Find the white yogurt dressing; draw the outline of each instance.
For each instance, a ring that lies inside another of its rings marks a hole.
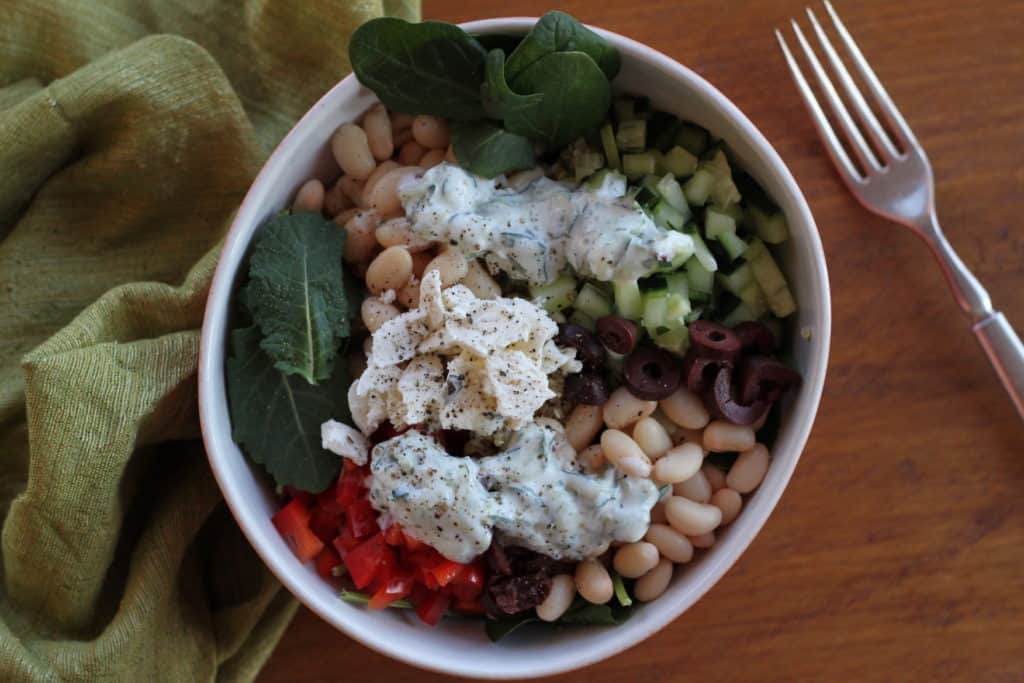
[[[693,253],[693,241],[688,235],[659,228],[632,199],[584,187],[575,190],[545,177],[539,177],[520,190],[496,187],[498,182],[475,176],[455,165],[443,163],[427,171],[422,177],[406,179],[400,188],[402,202],[414,233],[426,239],[451,244],[470,257],[482,257],[491,268],[537,285],[551,282],[569,265],[578,275],[603,281],[631,281],[649,274],[662,265],[679,263]]]
[[[649,525],[649,513],[659,497],[656,486],[649,480],[622,476],[609,466],[600,476],[580,472],[574,461],[575,454],[559,432],[548,425],[531,424],[516,433],[505,452],[475,460],[451,456],[433,439],[412,430],[376,446],[373,452],[370,498],[375,509],[388,514],[418,539],[430,545],[452,561],[467,562],[486,550],[495,532],[508,544],[526,547],[556,559],[577,560],[601,554],[612,541],[632,542],[641,539]]]

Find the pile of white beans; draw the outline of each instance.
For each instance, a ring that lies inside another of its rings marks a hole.
[[[603,604],[612,599],[614,590],[609,565],[621,576],[635,580],[633,597],[642,602],[654,600],[667,590],[676,565],[691,562],[696,548],[708,548],[715,543],[715,531],[735,520],[743,505],[742,495],[752,493],[765,477],[771,453],[754,436],[762,424],[744,426],[711,419],[700,398],[683,387],[661,402],[641,400],[620,386],[603,406],[577,405],[565,422],[565,434],[584,469],[599,471],[609,463],[629,476],[649,477],[660,486],[670,486],[670,493],[655,505],[644,540],[617,546],[604,556],[579,562],[574,573],[555,576],[548,597],[535,609],[540,619],[554,622],[569,608],[577,593],[591,603]],[[348,230],[343,258],[364,281],[371,295],[361,305],[361,319],[371,333],[405,309],[418,306],[420,282],[426,272],[438,270],[443,288],[462,283],[482,299],[501,296],[501,288],[477,260],[467,260],[460,252],[423,241],[411,232],[397,193],[400,180],[445,161],[456,163],[446,122],[433,116],[390,113],[378,103],[365,114],[361,122],[341,125],[331,138],[331,148],[342,175],[328,188],[317,178],[303,183],[292,203],[295,211],[320,211]],[[709,452],[740,452],[728,474],[703,461]],[[357,359],[354,376],[362,371]]]

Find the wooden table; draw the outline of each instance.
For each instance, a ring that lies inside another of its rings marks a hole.
[[[553,680],[619,683],[623,681],[1024,681],[1024,430],[926,251],[911,233],[867,214],[844,189],[825,155],[786,71],[771,30],[803,12],[804,0],[607,0],[558,3],[580,19],[638,39],[695,69],[732,99],[767,136],[791,168],[809,201],[823,238],[831,275],[834,324],[831,364],[819,416],[800,465],[778,508],[749,550],[710,593],[668,628],[617,658]],[[1019,330],[1024,325],[1024,2],[847,1],[837,0],[839,10],[928,152],[937,178],[938,209],[951,241]],[[261,675],[262,683],[348,681],[427,683],[446,679],[387,659],[344,637],[303,609]],[[452,22],[506,14],[539,15],[551,6],[540,0],[425,0],[424,16]]]

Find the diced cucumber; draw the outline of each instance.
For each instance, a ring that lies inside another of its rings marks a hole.
[[[622,173],[605,168],[592,175],[587,181],[588,188],[600,195],[607,198],[616,198],[623,197],[626,193],[628,186],[626,177]]]
[[[718,240],[730,258],[730,262],[735,260],[744,254],[748,246],[747,243],[734,232],[726,232],[721,234]]]
[[[726,206],[715,206],[715,210],[721,213],[723,213],[733,218],[737,226],[740,226],[746,219],[745,213],[742,207],[738,204],[730,204]]]
[[[589,283],[585,283],[579,291],[574,302],[574,309],[585,314],[594,320],[603,317],[608,316],[612,314],[612,302],[603,292],[593,285]]]
[[[607,123],[601,129],[600,134],[601,140],[607,167],[616,170],[621,170],[621,159],[615,139],[615,134],[611,123]]]
[[[770,244],[779,244],[786,241],[789,236],[789,228],[784,214],[780,211],[770,213],[757,206],[748,207],[747,213],[757,235],[764,242]]]
[[[605,163],[605,158],[600,152],[592,151],[587,151],[574,156],[574,178],[577,183],[581,182],[585,179],[604,167]]]
[[[658,346],[667,350],[680,354],[685,353],[689,346],[689,335],[687,327],[683,326],[679,326],[653,337],[654,343]]]
[[[575,299],[577,283],[571,275],[563,274],[552,282],[544,285],[530,287],[531,297],[539,302],[542,307],[549,312],[554,312],[562,310],[572,305]]]
[[[623,121],[619,124],[615,139],[618,148],[624,152],[643,152],[646,147],[646,121],[642,120],[634,119]]]
[[[655,223],[661,227],[669,228],[677,230],[681,230],[686,221],[687,216],[671,205],[666,199],[662,198],[654,207],[652,217]]]
[[[749,308],[752,314],[759,318],[768,312],[768,304],[762,292],[756,282],[751,282],[737,293],[738,298]]]
[[[656,148],[651,148],[647,150],[654,157],[655,163],[655,169],[654,174],[659,177],[665,175],[668,171],[665,161],[665,154]]]
[[[646,187],[641,186],[635,189],[634,199],[641,207],[649,212],[661,201],[660,196]]]
[[[680,177],[692,175],[695,171],[698,165],[698,158],[683,147],[676,145],[665,153],[664,162],[667,170],[676,176]]]
[[[632,154],[628,153],[622,155],[622,169],[628,179],[638,179],[648,174],[653,174],[655,170],[655,161],[654,156],[650,153],[640,153]]]
[[[689,178],[683,187],[684,195],[688,203],[692,206],[702,206],[707,203],[709,197],[713,186],[715,182],[715,178],[708,170],[698,167],[693,176]]]
[[[689,123],[684,123],[677,134],[676,143],[694,155],[699,157],[706,149],[709,142],[709,135],[708,131],[699,126]]]
[[[784,277],[777,264],[765,245],[760,239],[755,238],[748,246],[745,256],[753,272],[754,277],[761,289],[774,315],[780,318],[784,318],[796,310],[795,302]]]
[[[596,331],[596,324],[595,319],[583,312],[577,308],[575,308],[569,317],[567,322],[578,325],[592,332]]]
[[[701,236],[696,224],[690,223],[683,227],[685,233],[690,235],[694,243],[694,255],[705,269],[711,272],[717,271],[718,267],[717,263]]]
[[[719,148],[708,158],[700,163],[700,167],[709,171],[714,177],[714,182],[711,189],[710,196],[714,204],[721,206],[737,203],[741,200],[741,196],[733,181],[731,169],[723,150]]]
[[[682,213],[689,219],[690,211],[681,187],[674,177],[670,174],[666,174],[657,183],[656,188],[658,192],[673,208]]]
[[[639,184],[640,186],[648,189],[660,198],[661,194],[658,188],[658,184],[661,178],[655,174],[647,174],[640,179]]]
[[[687,324],[701,318],[705,310],[705,306],[697,306],[692,309],[690,313],[686,315],[684,320]]]
[[[690,295],[688,279],[686,273],[680,271],[665,275],[666,288],[669,293],[676,296],[688,299]]]
[[[669,328],[668,308],[669,298],[667,290],[657,290],[648,292],[643,295],[643,306],[642,317],[643,325],[652,337]]]
[[[714,207],[710,207],[705,213],[704,233],[710,239],[720,240],[721,236],[726,233],[736,234],[736,221],[730,216]]]
[[[749,263],[744,263],[730,273],[719,272],[714,276],[721,286],[727,291],[738,296],[741,291],[749,285],[754,283],[754,275]]]
[[[691,294],[691,298],[695,300],[699,297],[703,299],[710,296],[714,282],[714,273],[706,268],[695,255],[686,262],[685,267],[689,289]]]
[[[741,302],[735,307],[722,320],[720,323],[728,327],[732,327],[742,322],[757,320],[758,317],[745,303]]]
[[[652,115],[648,123],[648,136],[651,141],[652,146],[663,152],[668,152],[676,143],[676,139],[679,131],[684,124],[680,119],[668,113],[657,111],[652,113]]]
[[[635,118],[635,103],[633,98],[627,97],[618,97],[613,102],[612,109],[615,120],[619,122],[629,121]]]
[[[643,313],[643,298],[636,280],[627,282],[617,281],[613,283],[615,308],[620,316],[633,320],[641,320]]]

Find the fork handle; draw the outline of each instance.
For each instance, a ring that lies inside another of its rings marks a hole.
[[[973,325],[973,331],[981,344],[1021,417],[1024,418],[1024,344],[1001,312],[995,312]]]

